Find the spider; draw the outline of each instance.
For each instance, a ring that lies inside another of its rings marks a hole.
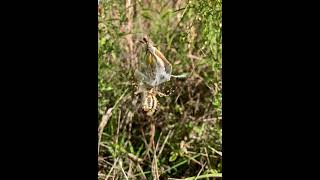
[[[159,95],[159,97],[169,96],[171,93],[167,95],[167,94],[162,93],[158,91],[154,88],[151,88],[149,91],[147,90],[144,91],[144,94],[142,104],[142,108],[146,114],[146,115],[151,116],[153,115],[158,108],[159,103],[156,96]]]

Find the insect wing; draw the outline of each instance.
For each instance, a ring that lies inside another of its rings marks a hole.
[[[147,47],[145,58],[143,61],[141,61],[139,69],[135,72],[137,79],[153,87],[170,80],[172,70],[172,66],[170,63],[161,52],[148,41],[145,39],[143,39]]]
[[[165,71],[167,74],[171,74],[172,72],[172,66],[171,64],[165,57],[157,48],[155,51],[155,54],[157,61],[161,62],[160,64],[164,67]]]
[[[155,50],[153,53],[154,59],[156,63],[155,64],[155,70],[154,84],[158,85],[162,83],[170,80],[172,68],[171,64],[169,62],[163,55],[160,51],[155,48]]]

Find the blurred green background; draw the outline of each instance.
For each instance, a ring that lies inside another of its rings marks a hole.
[[[119,1],[111,0],[100,0],[98,8],[98,63],[99,111],[98,120],[100,136],[98,173],[99,179],[164,179],[175,178],[186,179],[221,179],[222,165],[222,50],[222,0],[214,0],[186,1],[182,0],[123,0]],[[133,75],[139,64],[143,61],[142,48],[138,41],[142,39],[143,35],[148,35],[158,49],[163,53],[173,66],[173,74],[191,73],[187,78],[173,78],[159,87],[161,92],[174,91],[169,97],[158,97],[160,105],[153,118],[155,129],[154,144],[158,147],[147,152],[151,134],[150,125],[151,121],[141,110],[141,95],[137,94],[137,81]]]

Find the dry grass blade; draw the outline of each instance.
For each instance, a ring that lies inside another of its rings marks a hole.
[[[133,161],[129,160],[129,171],[128,169],[127,173],[130,178],[132,177],[132,173]]]
[[[158,180],[159,180],[159,174],[158,170],[157,161],[156,151],[154,151],[154,155],[152,163],[152,169],[153,179]]]
[[[113,107],[108,109],[107,112],[103,115],[100,125],[99,123],[98,132],[98,153],[99,155],[100,145],[101,139],[104,127],[106,126],[108,121],[112,114],[112,110],[117,106],[120,101],[124,96],[128,90],[127,88],[124,92],[116,102]]]
[[[137,163],[142,163],[143,165],[143,159],[140,158],[131,153],[129,153],[127,154],[129,159]]]
[[[105,180],[109,180],[107,179],[109,178],[111,173],[116,165],[119,159],[120,158],[117,158],[114,163],[109,172],[105,179]]]
[[[214,178],[222,178],[222,173],[216,173],[214,174],[207,174],[198,176],[197,179],[207,179],[211,177]],[[185,179],[183,180],[195,180],[196,177],[190,177]]]
[[[202,165],[202,164],[194,158],[188,155],[184,155],[192,161],[200,165],[201,167]],[[199,155],[201,155],[200,153]]]
[[[148,149],[149,146],[146,139],[144,131],[141,127],[140,129],[142,136],[141,140],[144,142],[146,149],[147,150],[143,153],[145,154],[143,158],[144,159],[146,159],[147,156],[150,160],[151,158],[149,152],[149,147]]]
[[[117,129],[115,139],[116,144],[118,144],[119,135],[120,129],[121,114],[121,110],[119,110],[119,114],[118,118]]]
[[[150,124],[150,134],[149,143],[146,151],[147,153],[148,155],[154,145],[154,140],[155,130],[155,126],[153,118]]]
[[[157,142],[156,147],[154,152],[156,153],[158,149],[160,142],[162,134],[162,133],[161,131]]]
[[[128,180],[128,177],[125,172],[122,165],[122,161],[119,162],[119,163],[122,171],[126,179],[127,180]]]
[[[195,56],[196,55],[188,54],[187,57],[191,59],[201,60],[203,58],[199,57]]]
[[[203,170],[204,166],[205,167],[206,164],[207,163],[203,164],[201,169],[197,175],[195,179],[196,180],[199,176]]]
[[[142,169],[140,165],[141,164],[137,164],[138,169],[140,170],[141,174],[142,175],[144,180],[147,180],[147,176],[146,178],[145,174]]]
[[[211,168],[210,163],[209,154],[208,156],[207,148],[204,148],[206,154],[206,158],[209,166],[209,168]]]
[[[215,149],[209,146],[210,149],[214,152],[221,156],[222,156],[222,152],[218,151]]]
[[[158,180],[159,180],[159,176],[157,162],[157,154],[156,156],[157,148],[156,149],[154,141],[155,129],[155,123],[153,120],[151,124],[151,128],[150,132],[151,134],[150,139],[150,143],[149,148],[153,147],[153,156],[152,167],[152,171],[153,179]],[[158,142],[156,146],[158,147]]]
[[[109,108],[105,114],[102,118],[102,120],[99,126],[98,131],[98,139],[99,137],[98,144],[98,153],[99,155],[100,145],[101,139],[103,130],[104,128],[107,124],[109,118],[111,117],[113,108]]]
[[[164,143],[163,143],[158,155],[159,156],[160,156],[166,143],[168,139],[171,135],[172,130],[171,129],[168,133],[168,135],[167,135],[165,140]]]

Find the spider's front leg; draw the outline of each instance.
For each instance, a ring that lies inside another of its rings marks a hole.
[[[171,94],[166,94],[159,92],[156,93],[160,96],[158,97],[165,97],[170,95]]]
[[[159,92],[156,93],[160,96],[158,97],[166,97],[171,95],[171,94],[175,91],[171,89],[170,91],[166,91],[170,94],[166,94]]]
[[[156,111],[159,111],[160,109],[160,107],[161,105],[159,101],[157,102]]]

